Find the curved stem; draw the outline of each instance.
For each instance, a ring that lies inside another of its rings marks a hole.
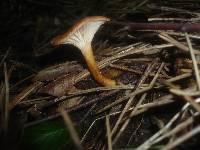
[[[100,84],[104,86],[115,86],[116,84],[117,83],[113,80],[106,77],[102,75],[96,63],[93,53],[92,49],[91,44],[86,44],[85,48],[82,50],[81,51],[84,57],[87,64],[89,70],[94,79]]]

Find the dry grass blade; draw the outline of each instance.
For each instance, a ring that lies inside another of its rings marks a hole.
[[[167,138],[176,134],[180,132],[181,131],[182,131],[187,127],[193,123],[195,119],[195,117],[199,115],[200,114],[196,113],[191,117],[190,117],[186,120],[179,124],[170,131],[165,134],[157,139],[156,138],[155,143],[157,143],[165,139],[166,138]]]
[[[76,111],[83,108],[90,106],[90,105],[98,102],[103,100],[107,97],[115,95],[120,91],[117,90],[113,90],[115,91],[110,91],[102,97],[98,97],[82,104],[80,104],[71,108],[70,108],[64,111],[69,112]],[[60,115],[60,113],[57,113],[53,114],[44,118],[31,122],[30,122],[25,125],[25,128],[31,126],[35,125],[39,123],[47,121],[47,120],[51,120],[59,117]]]
[[[82,148],[81,143],[77,133],[76,134],[76,130],[75,130],[72,122],[70,118],[67,113],[68,112],[65,112],[63,108],[59,108],[61,109],[59,110],[61,114],[61,116],[62,116],[66,126],[67,126],[67,127],[72,139],[73,140],[75,145],[78,150],[83,150],[83,146]]]
[[[176,40],[172,37],[165,33],[160,33],[159,36],[160,38],[170,43],[184,51],[189,52],[189,48],[187,46]],[[194,50],[195,55],[196,54],[200,54],[200,51],[196,50]]]
[[[136,116],[149,110],[150,109],[151,109],[165,105],[170,104],[174,102],[172,99],[172,95],[167,95],[165,96],[164,96],[160,98],[155,100],[155,102],[143,104],[139,106],[138,107],[137,111],[131,116],[130,117],[130,118]],[[102,117],[96,119],[92,122],[90,126],[87,130],[83,137],[82,138],[81,142],[83,142],[89,132],[96,122],[99,120],[105,119],[106,116],[102,116]],[[112,116],[119,115],[117,114],[121,113],[121,111],[119,112],[117,112],[106,115],[110,117]],[[127,111],[131,111],[135,108],[129,108],[131,109],[127,110]]]
[[[131,90],[135,88],[133,86],[125,85],[118,85],[120,86],[110,87],[101,87],[93,88],[85,90],[78,90],[73,92],[69,92],[67,95],[68,96],[63,96],[55,99],[54,102],[54,103],[61,102],[67,99],[68,98],[74,97],[77,96],[81,96],[81,95],[93,93],[98,92],[106,91],[119,90]]]
[[[154,5],[149,7],[152,7],[150,8],[157,9],[168,12],[172,12],[186,14],[184,13],[195,15],[193,16],[199,17],[200,14],[195,12],[194,12],[184,9],[174,7],[170,7],[164,6],[161,7]],[[179,6],[181,4],[180,2]]]
[[[184,141],[188,140],[192,137],[195,136],[195,135],[200,133],[200,126],[198,126],[196,127],[187,133],[181,136],[172,142],[168,144],[163,148],[160,150],[169,150],[173,149],[177,146],[184,142]]]
[[[135,91],[129,95],[122,98],[112,103],[107,106],[106,106],[97,112],[97,114],[102,113],[102,112],[107,110],[110,109],[110,108],[115,106],[125,101],[129,98],[133,96],[135,96],[139,94],[141,94],[150,90],[152,88],[148,87],[144,87],[146,88],[139,89]]]
[[[52,99],[52,97],[50,96],[46,96],[48,97],[37,98],[33,99],[29,99],[25,101],[21,101],[19,104],[29,105],[34,104],[38,102],[45,101]]]
[[[198,18],[191,18],[187,19],[183,18],[185,19],[181,18],[158,18],[152,17],[154,18],[148,18],[148,21],[197,21],[200,19]]]
[[[115,106],[123,102],[129,98],[129,96],[125,97],[123,97],[123,98],[116,101],[106,106],[97,112],[97,114],[102,113],[102,112],[107,110],[110,109],[110,108]],[[165,81],[169,82],[173,82],[178,81],[180,80],[191,76],[191,73],[184,73],[186,74],[179,75],[174,77],[167,80]],[[133,95],[137,95],[148,91],[152,88],[149,87],[148,87],[141,89],[137,90],[133,93],[131,94]],[[160,85],[157,87],[155,88],[159,88],[165,85]]]
[[[128,117],[131,117],[129,118],[136,116],[149,110],[149,109],[153,109],[159,107],[159,106],[163,106],[174,102],[172,99],[172,96],[170,95],[166,95],[168,96],[164,96],[161,98],[155,100],[160,100],[160,101],[149,103],[143,104],[139,106],[138,107],[137,111]],[[116,113],[109,114],[109,116],[114,116],[119,114],[120,113],[122,112],[120,111],[118,112],[114,112]],[[131,109],[127,110],[127,112],[131,111],[135,108],[129,108]]]
[[[197,103],[195,101],[192,97],[188,96],[184,96],[184,99],[189,103],[190,103],[191,106],[195,108],[193,109],[196,109],[200,114],[200,105]]]
[[[174,77],[167,80],[167,82],[173,82],[183,79],[190,77],[192,74],[190,73],[185,73]]]
[[[34,82],[36,83],[32,84],[17,95],[14,99],[15,100],[12,100],[9,104],[9,109],[11,110],[12,109],[18,104],[25,98],[29,95],[35,90],[39,88],[43,83],[41,82]]]
[[[14,85],[10,88],[13,89],[15,87],[16,87],[21,84],[24,83],[24,82],[29,80],[35,76],[35,74],[31,74],[33,75],[28,76],[23,79],[19,81]]]
[[[112,139],[111,135],[110,124],[109,120],[109,116],[106,116],[106,123],[107,135],[108,149],[108,150],[112,150],[112,140],[111,137]]]
[[[170,128],[173,124],[179,117],[182,113],[183,112],[191,105],[188,103],[186,104],[185,104],[179,112],[175,114],[167,124],[161,129],[151,137],[138,147],[137,146],[136,150],[146,150],[150,148],[150,147],[158,142],[160,142],[156,140],[159,139],[163,135],[168,132]],[[197,99],[194,101],[199,102],[200,102],[200,99]]]
[[[119,138],[122,133],[123,133],[125,129],[128,125],[130,121],[130,118],[128,118],[123,124],[119,131],[115,137],[113,141],[113,144],[115,144]],[[136,106],[135,106],[129,116],[133,116],[137,110],[138,109],[138,105],[139,107],[145,99],[147,94],[146,92],[145,94],[143,94]]]
[[[131,90],[135,88],[133,86],[125,85],[118,85],[120,86],[110,87],[101,87],[93,88],[85,90],[79,90],[72,92],[67,92],[69,93],[65,96],[59,97],[54,99],[52,103],[51,101],[51,105],[53,105],[55,103],[61,102],[66,100],[66,99],[74,97],[79,96],[86,94],[94,93],[99,92],[105,91],[120,90]],[[23,103],[29,103],[29,100],[28,102],[20,102]],[[35,102],[33,101],[35,100],[31,101],[30,102]]]
[[[183,96],[184,100],[185,100],[200,113],[200,107],[198,103],[196,103],[192,97],[188,95],[185,95]],[[175,89],[171,90],[170,88],[170,92],[171,91],[175,94],[179,95],[179,93],[184,93],[184,90],[179,90],[181,89],[177,86],[171,83],[168,83],[166,80],[164,83],[170,86],[172,86],[170,87]],[[177,93],[176,91],[181,91]]]
[[[87,136],[89,132],[98,120],[105,119],[105,117],[103,118],[98,118],[96,119],[92,122],[87,130],[81,139],[81,143],[84,141]]]
[[[196,58],[194,54],[194,49],[193,51],[192,45],[190,39],[191,38],[189,38],[187,33],[185,33],[185,35],[187,42],[190,52],[193,64],[195,73],[196,80],[197,80],[198,89],[200,92],[200,80],[199,71],[197,63]]]
[[[136,95],[132,96],[131,96],[125,106],[122,112],[118,118],[117,121],[114,126],[111,133],[112,133],[112,135],[116,132],[118,128],[120,123],[121,123],[122,118],[124,117],[125,113],[129,108],[130,107],[135,96]],[[143,75],[141,79],[138,83],[138,87],[143,83],[149,74],[153,69],[155,67],[155,63],[150,65],[149,66],[146,70],[145,74]]]
[[[142,144],[138,147],[137,146],[136,150],[146,150],[150,148],[154,143],[155,145],[155,140],[160,136],[168,131],[171,125],[176,121],[180,114],[180,112],[176,114],[164,127],[165,128],[163,128],[156,133]]]
[[[133,73],[141,75],[142,74],[144,73],[141,71],[136,70],[128,68],[129,67],[122,66],[111,64],[108,66],[114,68],[121,70]],[[159,77],[163,77],[167,78],[167,76],[160,74]],[[150,73],[152,74],[149,74],[149,76],[153,76],[154,78],[155,74],[154,73]],[[129,61],[130,61],[130,60],[129,59]]]
[[[12,48],[8,48],[8,49],[2,59],[1,58],[0,67],[1,67],[8,55],[11,49]]]
[[[198,91],[185,91],[177,89],[170,89],[171,92],[177,95],[184,96],[199,96],[200,94]]]
[[[9,85],[8,76],[6,63],[4,63],[4,71],[5,85],[5,94],[4,109],[4,115],[3,119],[4,123],[4,130],[6,136],[7,134],[8,128],[9,114],[8,106],[9,102]]]
[[[106,91],[115,90],[133,90],[134,88],[134,86],[124,85],[116,85],[118,86],[110,87],[101,87],[93,88],[85,90],[82,90],[76,91],[72,93],[69,92],[68,95],[73,96],[81,95],[84,94],[88,94],[94,92]]]
[[[120,130],[117,134],[114,140],[113,139],[113,144],[115,144],[120,136],[123,132],[129,123],[130,122],[130,118],[128,118],[122,126]],[[139,106],[143,103],[144,100],[147,95],[147,93],[143,94],[136,106],[135,106],[129,116],[133,116],[137,110]],[[164,63],[162,63],[159,68],[156,74],[150,84],[149,87],[152,88],[155,83],[155,82],[158,77],[164,66]]]

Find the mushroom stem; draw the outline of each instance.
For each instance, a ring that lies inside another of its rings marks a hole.
[[[81,51],[84,57],[87,64],[89,70],[94,79],[100,84],[104,86],[115,86],[116,84],[116,82],[115,81],[108,78],[102,75],[96,63],[93,53],[92,48],[90,43],[89,43],[84,47],[85,48],[81,50],[83,51]]]

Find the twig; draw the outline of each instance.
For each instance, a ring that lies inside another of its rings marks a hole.
[[[199,32],[200,30],[200,24],[198,23],[128,23],[116,21],[111,21],[105,24],[110,25],[118,25],[125,26],[124,29],[125,31],[129,31],[144,30],[171,30],[185,32]]]
[[[162,33],[170,35],[180,36],[183,37],[184,36],[185,38],[185,34],[182,32],[166,31],[157,31],[155,32]],[[200,39],[200,36],[197,34],[190,34],[192,33],[188,34],[189,37],[195,39]],[[198,19],[199,21],[199,18]]]
[[[80,140],[77,134],[75,129],[74,128],[71,120],[67,113],[68,112],[65,112],[63,108],[60,108],[60,110],[61,116],[62,116],[66,126],[67,126],[69,132],[73,140],[75,145],[78,150],[83,150],[83,146],[82,148]]]

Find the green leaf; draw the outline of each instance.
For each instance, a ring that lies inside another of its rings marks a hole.
[[[71,139],[65,125],[60,121],[48,121],[25,129],[22,142],[22,147],[23,149],[38,150],[58,150],[62,149],[65,145],[71,143]]]

